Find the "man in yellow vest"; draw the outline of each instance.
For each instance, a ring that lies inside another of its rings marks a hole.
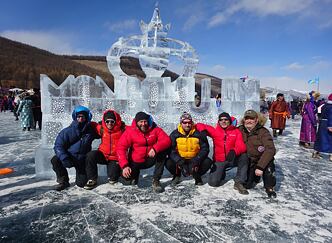
[[[209,146],[207,138],[205,134],[197,130],[190,114],[185,112],[180,118],[180,122],[177,129],[173,131],[170,135],[171,141],[172,142],[171,151],[169,158],[166,163],[166,167],[170,172],[173,176],[172,184],[173,186],[179,184],[181,181],[181,174],[186,177],[192,175],[195,180],[195,185],[203,185],[201,177],[204,174],[209,170],[212,164],[212,160],[208,158],[209,150]]]

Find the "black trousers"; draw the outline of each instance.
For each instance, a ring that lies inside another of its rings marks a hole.
[[[54,156],[51,160],[53,170],[55,171],[58,183],[63,183],[68,182],[69,184],[69,179],[67,170],[62,163],[60,159],[59,160],[57,156]],[[74,163],[76,164],[72,166],[75,167],[76,173],[76,177],[75,181],[76,185],[80,187],[84,187],[87,182],[87,178],[85,168],[85,162],[81,162],[77,163]]]
[[[98,169],[97,164],[105,164],[107,167],[107,174],[109,179],[113,181],[117,181],[119,179],[121,170],[119,164],[118,166],[118,161],[112,160],[107,160],[102,152],[98,150],[93,150],[95,151],[91,151],[87,154],[86,163],[86,171],[88,180],[92,179],[93,180],[97,180],[98,176]]]
[[[124,178],[125,181],[130,182],[134,179],[136,184],[137,184],[140,172],[140,170],[149,168],[155,165],[154,169],[153,178],[155,180],[160,180],[162,176],[166,159],[167,153],[168,155],[168,150],[166,150],[159,153],[153,158],[146,158],[146,160],[142,163],[138,163],[133,161],[129,161],[129,166],[132,170],[131,175],[129,178]]]
[[[272,160],[267,166],[263,172],[263,178],[264,188],[268,189],[273,188],[275,187],[276,183],[275,171],[275,167],[274,160]],[[254,164],[249,168],[248,173],[248,179],[246,183],[246,187],[249,189],[254,187],[260,180],[260,177],[255,175],[255,166]]]
[[[186,171],[193,175],[193,176],[195,179],[197,175],[200,176],[204,175],[211,167],[213,163],[213,161],[209,158],[207,157],[200,163],[199,168],[197,174],[196,172],[192,172],[192,161],[190,160],[185,160],[185,165],[184,163],[183,167],[185,170]],[[170,159],[167,159],[165,166],[170,173],[174,176],[179,176],[180,178],[183,168],[182,170],[177,166],[175,162]]]
[[[211,170],[209,177],[208,184],[211,186],[216,187],[220,186],[226,175],[226,169],[228,168],[237,167],[237,171],[236,175],[234,179],[235,182],[245,183],[247,179],[248,163],[248,157],[246,153],[244,153],[235,158],[234,162],[225,161],[223,162],[216,162]]]

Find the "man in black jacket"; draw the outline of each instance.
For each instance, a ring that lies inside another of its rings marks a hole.
[[[184,113],[180,118],[180,123],[177,129],[172,132],[170,136],[172,144],[171,148],[171,152],[169,158],[166,163],[166,167],[170,172],[173,176],[172,185],[180,184],[181,172],[183,176],[187,176],[192,175],[195,180],[195,185],[203,185],[201,177],[204,174],[209,170],[212,164],[212,160],[208,158],[209,150],[209,145],[206,137],[207,136],[197,130],[196,129],[191,116],[189,113]]]

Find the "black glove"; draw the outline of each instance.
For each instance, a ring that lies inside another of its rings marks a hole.
[[[235,151],[232,149],[231,149],[227,155],[226,158],[227,161],[233,163],[235,159],[236,155]]]

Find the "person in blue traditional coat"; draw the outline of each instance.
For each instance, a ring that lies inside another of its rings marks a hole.
[[[29,132],[32,126],[33,127],[34,124],[33,115],[32,109],[33,103],[29,94],[27,93],[24,99],[22,100],[21,101],[17,111],[18,112],[20,116],[21,126],[24,132],[27,129]]]
[[[52,167],[56,174],[58,184],[55,188],[55,190],[60,191],[70,186],[69,181],[68,173],[66,168],[74,167],[76,170],[76,186],[83,187],[88,181],[85,168],[86,164],[85,162],[87,153],[93,149],[91,145],[93,140],[98,137],[91,124],[92,115],[89,109],[83,106],[76,106],[72,114],[73,121],[70,126],[63,129],[58,135],[55,141],[54,150],[56,155],[51,159]]]
[[[314,150],[313,155],[314,158],[320,158],[320,157],[319,153],[323,152],[324,153],[328,153],[329,155],[329,160],[332,161],[332,93],[328,96],[328,100],[321,109],[321,116],[319,121],[319,125],[318,129],[317,136],[314,146]]]

